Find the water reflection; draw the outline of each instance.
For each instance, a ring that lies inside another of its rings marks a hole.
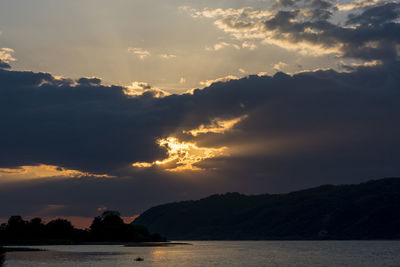
[[[49,267],[68,267],[72,266],[89,267],[129,266],[150,267],[163,266],[167,267],[180,266],[202,267],[207,266],[213,267],[226,266],[315,266],[334,267],[338,266],[353,267],[400,266],[400,241],[260,241],[248,242],[250,241],[234,242],[223,241],[217,242],[199,242],[192,241],[193,246],[147,247],[128,247],[113,245],[77,246],[44,246],[35,248],[47,249],[47,251],[35,251],[13,252],[7,253],[5,265],[16,267],[36,266]],[[139,263],[135,260],[139,257],[145,260]]]

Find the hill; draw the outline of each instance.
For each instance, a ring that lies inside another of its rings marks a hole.
[[[196,201],[186,201],[161,205],[147,210],[132,223],[145,226],[152,232],[159,232],[171,240],[301,240],[338,239],[342,240],[351,239],[400,239],[400,178],[387,178],[379,180],[374,180],[356,185],[326,185],[310,189],[284,194],[269,194],[248,196],[237,193],[229,193],[221,195],[215,195]]]

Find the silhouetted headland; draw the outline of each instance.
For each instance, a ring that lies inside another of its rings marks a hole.
[[[237,193],[229,193],[222,195],[215,195],[196,201],[187,201],[162,205],[149,209],[136,219],[133,223],[147,226],[150,231],[161,232],[171,240],[357,240],[380,239],[400,239],[400,178],[387,178],[354,185],[327,185],[286,194],[269,194],[248,196]]]

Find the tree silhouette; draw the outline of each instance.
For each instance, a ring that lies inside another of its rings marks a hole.
[[[95,218],[94,219],[90,228],[90,231],[92,239],[98,241],[133,241],[137,242],[154,241],[162,241],[166,240],[159,235],[151,235],[146,227],[128,224],[125,224],[121,218],[119,213],[115,211],[105,211],[102,215]]]
[[[27,224],[26,222],[27,234],[27,238],[34,240],[36,240],[42,238],[45,234],[46,230],[41,218],[32,218]]]
[[[24,238],[26,236],[27,232],[27,222],[23,220],[21,216],[11,216],[8,221],[8,223],[6,227],[6,236],[9,238],[16,240],[20,240]]]
[[[63,219],[57,219],[49,222],[46,226],[46,234],[47,234],[49,238],[56,239],[69,239],[73,236],[74,228],[71,223],[67,220]]]
[[[94,218],[89,230],[83,230],[75,229],[69,220],[62,219],[56,219],[44,224],[41,218],[34,218],[29,221],[25,221],[21,216],[11,216],[6,224],[0,224],[0,244],[58,244],[86,242],[92,241],[101,242],[131,242],[135,241],[139,242],[152,241],[166,241],[160,235],[156,234],[151,235],[145,226],[134,226],[130,224],[125,224],[121,217],[119,212],[115,211],[106,211],[100,216]]]
[[[91,235],[94,240],[108,241],[126,241],[130,239],[128,231],[127,232],[129,225],[125,224],[121,218],[119,213],[115,211],[106,211],[100,216],[95,218],[92,223],[90,229]]]

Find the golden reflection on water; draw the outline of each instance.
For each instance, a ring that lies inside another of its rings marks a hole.
[[[386,266],[400,266],[400,241],[394,241],[232,241],[191,241],[191,245],[187,245],[163,247],[125,247],[121,245],[96,245],[48,246],[40,247],[49,251],[31,252],[15,252],[7,253],[5,265],[15,267],[35,266],[52,267],[64,267],[77,266],[81,267],[138,266],[147,267],[160,266],[171,267],[180,266],[201,267],[208,266],[212,267],[223,266],[331,266],[365,267]],[[144,262],[135,262],[136,257],[144,258]]]

